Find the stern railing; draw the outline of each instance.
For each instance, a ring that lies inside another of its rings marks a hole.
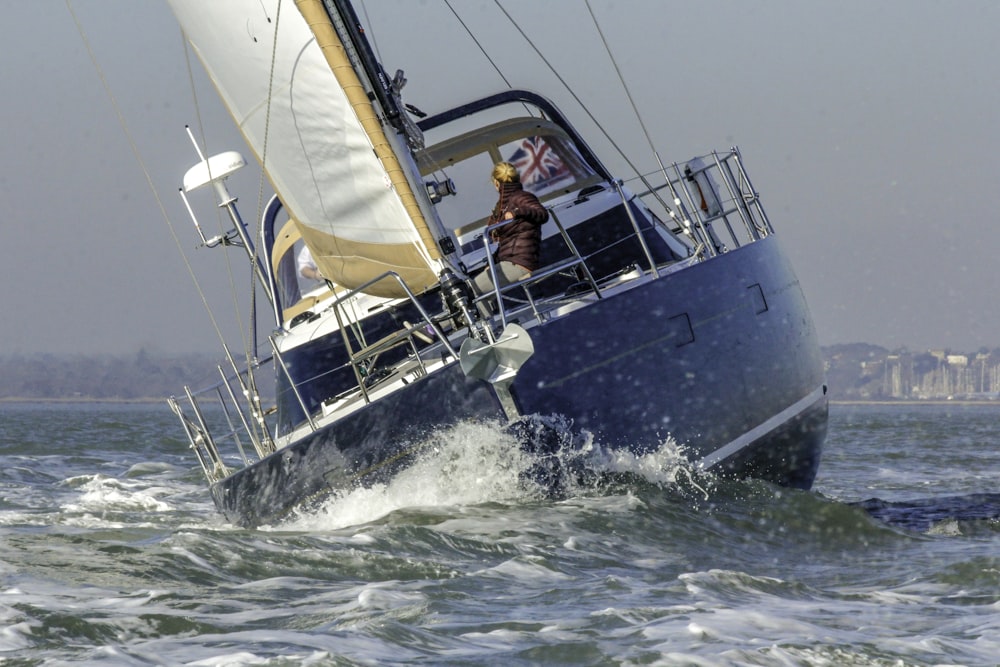
[[[764,238],[773,233],[773,228],[761,204],[759,194],[752,184],[738,148],[734,147],[726,152],[715,152],[694,158],[684,163],[674,162],[655,173],[643,175],[642,181],[648,188],[637,195],[659,215],[675,224],[670,232],[687,237],[695,245],[696,253],[715,256]],[[657,178],[663,180],[661,185],[651,186],[651,180]]]

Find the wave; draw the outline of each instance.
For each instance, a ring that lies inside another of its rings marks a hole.
[[[393,512],[416,508],[450,508],[494,503],[519,504],[570,498],[623,487],[636,480],[662,487],[677,486],[682,479],[698,488],[696,472],[673,440],[665,440],[658,449],[641,455],[603,448],[588,434],[573,434],[570,424],[560,417],[534,417],[523,419],[508,427],[495,423],[463,423],[440,430],[418,448],[421,452],[413,464],[387,482],[340,493],[326,500],[320,507],[301,512],[281,526],[282,530],[330,530],[377,521]]]
[[[853,504],[866,512],[873,517],[890,525],[921,533],[952,534],[965,534],[972,525],[963,530],[961,524],[996,524],[992,526],[1000,530],[1000,524],[995,523],[1000,519],[1000,493],[974,493],[972,494],[929,497],[903,501],[888,501],[877,498],[873,498]]]

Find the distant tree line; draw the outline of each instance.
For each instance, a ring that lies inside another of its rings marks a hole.
[[[152,400],[183,394],[183,386],[200,387],[217,381],[216,361],[203,355],[189,355],[171,356],[152,354],[143,349],[135,355],[127,357],[110,355],[95,356],[42,354],[0,356],[0,400],[7,399]]]

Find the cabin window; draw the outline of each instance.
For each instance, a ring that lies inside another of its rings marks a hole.
[[[301,239],[294,244],[293,249],[295,258],[296,278],[300,294],[306,295],[320,289],[326,289],[326,281],[315,277],[317,268],[309,249]]]
[[[302,294],[296,276],[295,245],[301,245],[301,240],[291,246],[278,258],[274,258],[275,274],[275,281],[277,289],[277,295],[283,308],[289,308],[300,300]]]
[[[311,264],[311,255],[302,240],[298,239],[284,250],[279,257],[274,257],[276,291],[284,314],[283,319],[288,319],[315,302],[313,298],[307,304],[297,307],[304,297],[317,296],[327,289],[325,281],[312,279],[302,274],[302,268]]]

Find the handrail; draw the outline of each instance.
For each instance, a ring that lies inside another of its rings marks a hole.
[[[495,262],[490,247],[491,232],[514,222],[514,218],[499,221],[486,227],[482,236],[486,258],[493,286],[493,291],[477,296],[474,301],[477,305],[491,298],[496,300],[502,327],[508,326],[507,314],[502,297],[505,293],[523,287],[531,304],[534,315],[539,316],[534,301],[531,297],[528,287],[566,269],[580,266],[597,298],[603,298],[600,288],[586,263],[586,259],[580,253],[553,209],[549,208],[550,215],[574,259],[557,265],[543,268],[542,272],[532,272],[532,274],[514,282],[501,286],[498,280]]]
[[[653,207],[659,201],[666,216],[681,226],[671,232],[683,231],[693,243],[703,245],[709,256],[714,256],[759,240],[774,232],[761,204],[759,197],[750,180],[737,147],[733,147],[724,152],[715,151],[685,163],[671,163],[669,171],[663,171],[664,183],[639,192],[637,196]],[[662,200],[657,193],[664,189],[669,189],[679,216],[669,206],[662,206]],[[717,210],[711,206],[706,206],[705,196],[711,197],[718,206]],[[702,187],[707,187],[710,192],[703,192]],[[739,221],[730,220],[735,215]]]
[[[615,181],[615,187],[621,199],[627,215],[635,233],[637,239],[649,264],[651,272],[654,278],[658,278],[659,274],[656,267],[656,263],[633,212],[630,205],[629,199],[626,196],[621,181]]]
[[[430,327],[447,352],[456,360],[459,354],[438,323],[419,302],[400,276],[390,270],[359,287],[338,297],[332,306],[343,334],[350,364],[354,370],[357,386],[348,393],[359,392],[367,403],[371,400],[365,380],[360,371],[361,364],[379,353],[409,339],[422,372],[427,373],[426,361],[419,353],[414,340],[425,327]],[[250,438],[258,458],[262,458],[274,450],[272,435],[264,423],[263,439],[257,440],[241,401],[231,382],[232,378],[217,366],[221,379],[209,387],[197,390],[184,387],[186,402],[192,412],[186,413],[179,400],[171,397],[168,402],[172,410],[180,419],[191,446],[195,451],[205,475],[211,484],[231,473],[226,461],[232,454],[246,466],[252,462],[240,439],[240,430]],[[373,284],[386,279],[396,280],[419,313],[421,320],[416,324],[405,323],[404,327],[370,345],[366,344],[359,349],[353,349],[349,333],[344,320],[345,303]],[[272,361],[280,373],[284,374],[309,427],[314,431],[318,428],[314,415],[292,378],[273,337],[269,337],[273,353],[264,360],[254,362],[255,370]],[[251,392],[241,378],[249,370],[238,367],[233,363],[232,371],[243,395],[249,398]],[[206,415],[203,404],[207,406],[217,402],[222,412],[211,420]],[[213,419],[224,419],[227,424],[215,424],[220,433],[213,433]],[[226,442],[226,457],[221,453],[220,444]],[[234,416],[238,419],[241,430],[234,422]],[[261,413],[261,420],[267,413]]]
[[[342,304],[377,283],[389,278],[395,279],[399,285],[405,292],[409,300],[419,312],[423,322],[433,330],[438,339],[455,359],[458,359],[458,353],[438,324],[424,308],[399,274],[393,271],[388,271],[337,298],[332,305],[358,387],[366,402],[370,402],[370,397],[360,367],[360,362],[370,358],[408,338],[422,369],[423,365],[412,339],[418,328],[408,325],[395,333],[371,345],[366,344],[355,353],[352,348],[349,334],[341,310]]]
[[[184,387],[185,398],[193,416],[188,416],[177,397],[170,397],[166,400],[171,409],[180,420],[191,446],[195,451],[207,479],[213,484],[231,473],[220,448],[221,441],[229,442],[226,455],[237,454],[243,465],[249,465],[251,461],[240,437],[241,431],[250,439],[257,457],[262,458],[274,451],[274,443],[261,414],[263,429],[262,438],[258,440],[244,410],[243,401],[233,389],[232,379],[239,381],[240,393],[245,401],[254,401],[259,399],[243,381],[243,376],[251,372],[251,367],[233,365],[231,377],[226,374],[221,365],[215,366],[221,377],[212,385],[195,390],[188,386]],[[210,420],[206,414],[204,407],[217,404],[221,411]],[[253,362],[252,369],[258,369],[274,359],[270,357]],[[218,419],[224,420],[226,424],[213,424]],[[239,425],[234,422],[234,411],[238,417]],[[249,405],[249,411],[254,412],[254,405]]]
[[[388,271],[351,290],[335,300],[332,306],[336,309],[339,324],[339,307],[344,302],[363,292],[371,286],[387,278],[394,278],[405,292],[408,298],[417,309],[421,316],[433,329],[435,333],[451,354],[457,357],[457,353],[442,330],[419,302],[416,297],[399,274],[393,271]]]

